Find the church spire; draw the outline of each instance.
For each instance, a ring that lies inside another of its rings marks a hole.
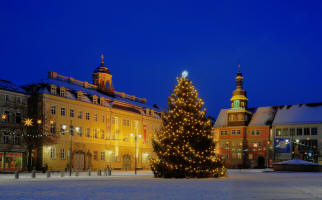
[[[101,54],[101,64],[104,64],[104,54]]]
[[[247,106],[248,100],[246,96],[246,92],[247,91],[243,90],[243,80],[244,78],[240,69],[240,64],[238,64],[238,70],[237,75],[235,79],[236,79],[236,88],[233,92],[233,95],[231,99],[231,107],[234,108],[246,108]]]

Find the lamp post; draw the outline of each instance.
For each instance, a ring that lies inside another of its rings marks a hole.
[[[266,161],[266,168],[270,167],[269,166],[269,149],[270,141],[267,141],[266,150],[267,150],[266,155],[267,153],[266,158],[267,158]]]
[[[135,164],[135,176],[137,173],[137,137],[142,138],[141,137],[143,136],[140,134],[137,136],[137,134],[133,135],[135,134],[131,133],[131,137],[135,136],[134,137],[135,143],[135,154],[134,158]]]

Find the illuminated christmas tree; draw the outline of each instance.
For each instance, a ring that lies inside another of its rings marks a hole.
[[[202,99],[198,97],[198,92],[187,77],[187,71],[183,72],[181,79],[177,77],[178,85],[174,87],[174,92],[168,97],[168,112],[161,117],[163,122],[161,128],[153,142],[153,148],[158,158],[151,159],[151,167],[155,177],[160,177],[169,178],[173,177],[177,178],[194,177],[202,178],[205,177],[219,177],[224,175],[226,170],[222,159],[215,155],[215,145],[211,135],[212,126],[210,120],[207,120],[206,115],[206,109],[204,108]]]

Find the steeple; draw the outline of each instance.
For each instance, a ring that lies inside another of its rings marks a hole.
[[[247,91],[243,90],[243,80],[244,78],[241,71],[240,70],[240,64],[238,64],[238,70],[237,75],[235,79],[236,79],[236,88],[233,92],[233,95],[230,101],[231,101],[231,107],[235,109],[246,108],[247,108],[248,99],[246,96],[246,92]]]
[[[92,75],[93,79],[93,84],[98,86],[98,88],[100,91],[109,93],[113,92],[112,81],[112,76],[108,68],[108,67],[105,66],[104,61],[104,56],[102,53],[101,58],[101,62],[99,66],[95,69]]]
[[[236,78],[236,88],[233,92],[232,97],[230,100],[231,104],[231,109],[229,109],[227,113],[228,115],[228,125],[231,126],[246,126],[251,118],[252,113],[251,112],[247,110],[248,103],[248,99],[246,96],[246,92],[243,88],[243,80],[244,78],[241,72],[240,67],[240,63],[238,66],[238,70]]]

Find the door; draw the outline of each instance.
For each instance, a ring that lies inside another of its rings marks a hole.
[[[126,171],[131,169],[131,156],[127,154],[125,155],[123,155],[123,169],[126,170]]]
[[[75,155],[74,161],[73,164],[75,170],[84,170],[85,160],[85,156],[83,152],[77,152]]]

